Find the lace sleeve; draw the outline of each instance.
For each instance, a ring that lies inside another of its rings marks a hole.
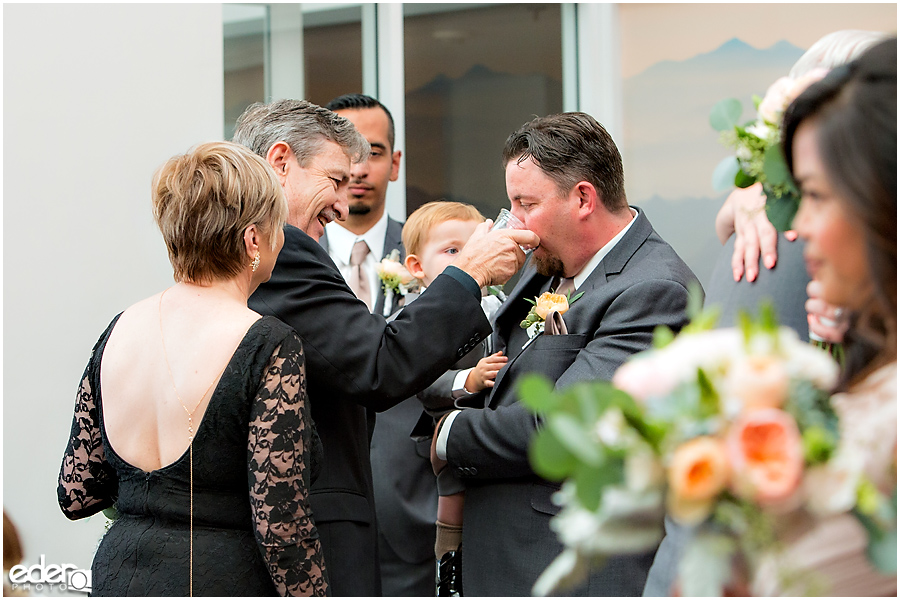
[[[70,519],[80,519],[94,514],[112,505],[117,497],[118,480],[114,470],[106,460],[100,433],[98,409],[92,390],[90,378],[91,363],[85,371],[76,399],[75,409],[69,442],[65,452],[60,472],[58,486],[58,502],[64,514]]]
[[[248,446],[248,476],[256,539],[277,589],[281,595],[325,595],[327,587],[323,555],[309,505],[311,425],[308,409],[304,361],[300,339],[292,332],[274,353],[269,363],[251,410]]]

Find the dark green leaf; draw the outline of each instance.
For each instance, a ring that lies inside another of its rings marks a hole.
[[[743,109],[739,100],[731,98],[720,101],[712,108],[709,119],[710,124],[715,131],[727,131],[736,125],[741,115]]]
[[[544,412],[552,409],[559,403],[554,394],[554,388],[550,380],[538,374],[528,374],[521,378],[517,385],[517,389],[518,395],[524,405],[533,413]]]
[[[529,447],[528,453],[531,464],[537,474],[551,481],[561,481],[572,473],[577,464],[576,458],[559,442],[554,433],[545,428],[538,431]]]
[[[785,195],[779,198],[769,197],[766,204],[766,215],[777,231],[786,231],[792,228],[793,221],[799,207],[799,198],[793,195]]]
[[[580,292],[570,299],[568,296],[572,293],[570,292],[567,296],[567,301],[570,305],[571,304],[578,300],[578,299],[584,295],[584,292]]]
[[[743,189],[749,187],[757,182],[756,178],[746,174],[743,170],[739,170],[735,175],[734,182],[735,187]]]

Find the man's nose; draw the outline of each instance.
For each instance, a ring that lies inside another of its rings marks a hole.
[[[363,162],[351,165],[351,179],[365,179],[369,173],[369,169],[368,160],[363,161]]]
[[[342,191],[342,192],[337,195],[337,198],[332,207],[336,214],[336,219],[343,222],[347,217],[349,213],[349,202],[348,200],[349,188],[345,186]]]

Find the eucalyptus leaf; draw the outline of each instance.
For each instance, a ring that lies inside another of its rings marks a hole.
[[[530,411],[534,413],[549,411],[559,403],[554,394],[554,389],[552,384],[549,379],[537,374],[528,374],[521,378],[517,386],[518,395],[521,400]]]
[[[869,535],[866,551],[867,557],[871,563],[878,571],[888,574],[896,574],[897,570],[897,544],[898,542],[896,529],[892,531],[883,532],[879,535]]]
[[[531,464],[537,474],[551,481],[560,481],[571,474],[577,464],[576,458],[562,445],[553,432],[546,429],[538,431],[529,447],[528,453]]]
[[[594,466],[583,464],[576,465],[574,472],[574,479],[576,486],[576,494],[583,507],[590,511],[595,511],[599,506],[604,489],[610,485],[621,484],[624,480],[624,462],[620,459],[604,461],[600,466]]]
[[[678,570],[681,597],[701,596],[722,596],[725,588],[732,576],[732,561],[736,548],[732,539],[722,535],[705,533],[696,535],[690,539],[684,551]]]
[[[709,119],[710,124],[715,131],[726,131],[732,129],[737,123],[743,110],[740,100],[730,98],[721,101],[714,105],[711,111]]]
[[[585,427],[576,416],[565,414],[553,414],[548,416],[546,429],[552,432],[563,446],[580,461],[593,466],[599,466],[603,460],[598,441],[591,437]]]
[[[737,158],[733,156],[723,158],[715,168],[712,175],[712,185],[715,191],[724,191],[728,190],[734,185],[735,177],[741,169]]]

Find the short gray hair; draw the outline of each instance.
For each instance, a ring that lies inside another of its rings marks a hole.
[[[268,103],[256,103],[249,106],[238,119],[233,141],[243,145],[264,158],[272,146],[280,141],[288,144],[301,167],[305,167],[320,152],[324,141],[331,141],[339,145],[350,158],[351,162],[358,163],[367,159],[371,150],[369,144],[350,121],[325,108],[303,100],[282,99]]]

